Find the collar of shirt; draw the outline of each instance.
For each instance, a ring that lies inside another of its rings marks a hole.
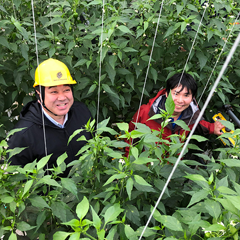
[[[174,123],[174,119],[173,118],[169,118],[171,123],[172,123],[172,126],[174,130],[176,124]],[[180,120],[182,116],[182,113],[181,113],[177,120]]]
[[[55,125],[61,128],[64,128],[65,126],[65,124],[68,119],[68,112],[65,116],[65,118],[63,124],[61,124],[56,121],[50,116],[46,113],[44,109],[43,108],[44,115]]]

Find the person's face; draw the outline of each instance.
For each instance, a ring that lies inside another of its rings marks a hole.
[[[57,85],[59,86],[45,87],[45,97],[44,102],[46,107],[52,112],[57,115],[58,115],[57,118],[65,118],[63,117],[67,114],[71,107],[74,101],[73,96],[73,94],[70,86],[62,85]],[[56,117],[56,116],[49,112],[48,113],[54,120]]]
[[[182,90],[182,86],[180,85],[171,90],[172,97],[175,104],[175,109],[173,115],[178,116],[183,112],[181,111],[183,111],[188,108],[193,98],[191,91],[188,92],[187,88],[185,86]],[[167,97],[167,92],[166,95]]]

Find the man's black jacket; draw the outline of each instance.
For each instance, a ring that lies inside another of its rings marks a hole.
[[[91,117],[91,114],[87,107],[81,102],[74,102],[68,114],[68,118],[64,128],[60,128],[55,125],[44,116],[44,122],[46,138],[47,155],[52,154],[52,155],[48,163],[49,168],[56,164],[57,158],[65,152],[67,153],[68,157],[64,162],[67,164],[79,158],[79,156],[75,156],[81,148],[85,145],[86,141],[76,141],[81,135],[85,135],[86,139],[93,138],[89,132],[83,131],[74,137],[69,144],[67,144],[70,136],[72,135],[75,130],[83,128]],[[44,136],[41,105],[36,101],[32,101],[25,106],[21,112],[19,121],[14,128],[26,128],[21,131],[14,134],[9,140],[9,148],[12,149],[16,147],[28,147],[20,153],[10,158],[11,165],[19,165],[23,166],[35,160],[35,159],[39,160],[46,155],[45,151]]]

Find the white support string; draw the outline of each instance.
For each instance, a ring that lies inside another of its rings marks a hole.
[[[179,163],[188,144],[198,124],[202,117],[204,112],[210,101],[213,94],[227,67],[235,51],[239,44],[240,40],[240,32],[232,47],[229,54],[226,59],[224,64],[212,88],[204,105],[194,125],[192,130],[189,135],[177,160],[165,184],[159,198],[158,199],[147,222],[147,223],[144,228],[139,239],[140,240],[141,240],[142,237],[154,213],[168,185]]]
[[[228,40],[230,36],[237,21],[239,17],[240,13],[239,11],[237,18],[236,16],[236,18],[234,23],[230,31],[222,49],[213,68],[213,70],[212,70],[210,75],[208,79],[204,89],[203,90],[201,95],[198,101],[198,103],[200,102],[204,92],[205,92],[206,89],[210,80],[215,69],[224,50],[225,47],[228,42]]]
[[[205,92],[211,78],[216,67],[223,52],[227,43],[228,43],[228,40],[233,30],[234,26],[236,23],[240,15],[240,12],[239,12],[230,31],[224,44],[220,53],[219,54],[215,64],[208,79],[206,84],[198,100],[196,100],[198,106],[200,102],[203,96],[203,95]],[[194,113],[193,113],[188,123],[188,127],[193,117]]]
[[[181,83],[182,78],[186,68],[188,62],[191,55],[192,50],[194,46],[196,39],[198,35],[199,30],[202,23],[203,19],[205,15],[206,9],[207,11],[207,7],[209,4],[209,0],[208,1],[205,8],[201,19],[196,33],[194,39],[194,40],[191,47],[189,54],[182,72],[181,76],[179,80],[177,88],[178,87],[179,87]],[[175,93],[176,95],[176,92]]]
[[[100,91],[101,87],[100,89],[101,76],[101,72],[102,52],[103,37],[104,21],[104,11],[105,11],[104,9],[105,1],[103,0],[102,13],[102,26],[100,40],[100,55],[99,70],[99,75],[98,90],[98,95],[97,110],[97,124],[98,126],[99,118],[99,114],[100,98]]]
[[[38,48],[37,43],[36,26],[35,19],[34,9],[34,5],[33,0],[31,0],[32,11],[33,19],[34,32],[35,44],[36,50],[37,64],[37,68],[39,65]],[[46,157],[47,155],[47,149],[46,136],[45,125],[43,109],[41,107],[42,112],[42,116],[43,130],[44,144],[45,152]],[[40,96],[42,96],[42,90],[41,85],[39,89],[40,91]],[[41,80],[40,77],[40,71],[39,73],[39,84]]]
[[[163,6],[164,0],[162,0],[162,1],[159,14],[156,28],[154,37],[151,51],[150,55],[147,69],[144,83],[142,92],[141,96],[138,110],[137,114],[136,123],[138,122],[139,114],[140,111],[139,110],[141,106],[144,92],[145,90],[146,83],[149,71],[150,65],[152,58],[152,54],[154,49],[155,43],[156,38],[159,25],[161,15]],[[136,124],[135,127],[136,129]]]

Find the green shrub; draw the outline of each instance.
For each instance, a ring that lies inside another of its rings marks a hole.
[[[33,92],[34,72],[37,65],[37,60],[42,61],[50,57],[56,58],[66,63],[78,83],[75,88],[75,98],[86,103],[95,117],[98,110],[97,106],[99,101],[99,107],[100,121],[109,117],[112,123],[123,121],[128,122],[139,107],[139,103],[143,87],[160,9],[160,2],[155,0],[137,1],[107,1],[104,6],[103,43],[102,49],[101,80],[99,87],[100,41],[102,17],[102,1],[85,1],[73,0],[63,1],[59,0],[34,2],[34,9],[38,48],[38,60],[36,56],[32,8],[30,0],[13,0],[0,3],[0,103],[0,120],[6,130],[10,130],[14,124],[9,119],[15,120],[24,104],[33,99]],[[149,71],[143,97],[144,103],[164,85],[167,78],[177,72],[183,70],[197,29],[204,11],[205,1],[183,0],[168,0],[164,2]],[[233,25],[239,11],[239,2],[219,0],[210,3],[204,16],[196,41],[186,68],[186,72],[192,73],[198,82],[199,89],[197,97],[198,100],[213,69],[220,52],[231,29],[233,29],[230,37],[215,69],[202,99],[199,104],[201,106],[219,72],[239,29],[240,24]],[[236,110],[239,110],[239,80],[240,72],[239,51],[236,52],[229,67],[218,87],[209,107],[206,112],[206,119],[211,121],[212,113],[225,103],[232,104]],[[0,136],[5,137],[4,128]]]
[[[45,157],[38,162],[34,161],[22,167],[3,164],[0,170],[0,185],[1,189],[0,198],[0,236],[5,235],[4,239],[17,239],[16,230],[24,232],[29,239],[52,239],[56,240],[73,239],[138,239],[141,234],[172,170],[184,143],[180,141],[180,136],[173,135],[167,140],[161,139],[161,131],[152,131],[144,124],[137,124],[137,129],[129,133],[127,123],[117,123],[121,135],[108,126],[109,118],[99,123],[95,136],[79,152],[79,159],[68,165],[73,166],[68,178],[62,178],[58,175],[67,167],[64,161],[66,155],[65,153],[57,159],[57,166],[53,169],[46,169],[50,155]],[[240,195],[239,175],[239,129],[234,130],[233,124],[227,123],[228,127],[234,131],[236,146],[232,148],[228,147],[216,149],[220,155],[217,159],[202,153],[196,154],[206,161],[207,165],[183,158],[173,175],[151,220],[143,235],[144,239],[214,239],[238,239],[238,235],[240,215],[239,199]],[[94,121],[86,125],[87,130],[94,133]],[[130,147],[129,157],[124,156],[122,148]],[[163,125],[167,123],[170,115],[163,111],[164,120]],[[199,142],[207,140],[201,136],[192,136]],[[18,153],[21,149],[8,150],[10,155]],[[173,112],[175,106],[170,105],[167,109]],[[107,135],[118,136],[114,141]],[[197,145],[189,145],[189,148],[198,149]],[[133,145],[130,138],[137,140]],[[229,133],[225,133],[225,137],[229,137]],[[125,142],[124,138],[130,140]],[[177,123],[182,125],[181,121]]]

